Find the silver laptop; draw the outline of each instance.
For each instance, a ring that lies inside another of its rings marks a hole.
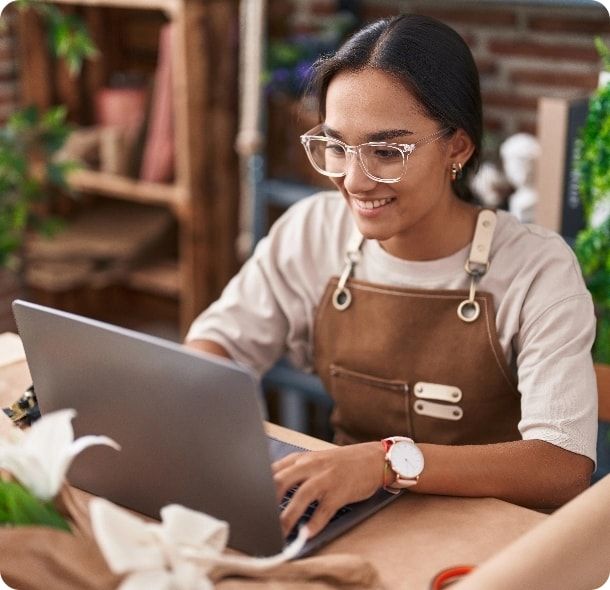
[[[106,434],[122,445],[120,453],[104,446],[87,449],[75,461],[68,475],[71,484],[94,494],[105,497],[118,504],[156,518],[164,504],[176,503],[210,514],[231,524],[229,546],[253,555],[267,556],[281,551],[286,542],[281,532],[278,507],[270,462],[301,449],[266,436],[263,426],[261,395],[256,377],[244,367],[217,357],[198,353],[171,342],[82,317],[16,299],[13,308],[42,414],[67,407],[78,411],[74,423],[75,435]],[[369,500],[346,506],[321,533],[309,541],[300,555],[305,555],[339,535],[397,497],[381,490]]]

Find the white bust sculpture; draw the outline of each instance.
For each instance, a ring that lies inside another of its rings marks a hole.
[[[534,187],[536,163],[540,153],[540,147],[538,141],[533,135],[525,133],[519,133],[509,137],[500,145],[500,153],[506,178],[515,188],[515,192],[509,196],[509,211],[517,217],[521,222],[529,223],[534,221],[534,213],[537,200],[537,194]]]

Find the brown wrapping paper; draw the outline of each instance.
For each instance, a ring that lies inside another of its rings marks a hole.
[[[23,590],[111,590],[118,587],[122,579],[110,571],[92,535],[88,507],[89,496],[65,486],[56,502],[61,512],[70,519],[73,534],[53,529],[40,527],[0,527],[0,572],[4,580],[9,586]],[[219,590],[236,590],[240,589],[263,590],[384,590],[375,569],[370,563],[355,555],[329,555],[298,560],[280,565],[265,571],[258,571],[243,566],[218,568],[211,576]]]

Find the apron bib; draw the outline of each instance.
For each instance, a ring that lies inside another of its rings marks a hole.
[[[493,298],[489,293],[476,291],[477,282],[489,267],[488,259],[496,218],[492,211],[482,210],[479,214],[469,257],[465,267],[471,281],[470,290],[431,290],[407,289],[375,284],[351,278],[363,239],[359,238],[356,247],[349,248],[342,276],[330,278],[317,311],[314,328],[315,369],[335,402],[331,418],[337,444],[357,443],[398,435],[413,438],[416,442],[442,444],[483,444],[519,440],[520,397],[515,380],[506,362],[496,331]]]

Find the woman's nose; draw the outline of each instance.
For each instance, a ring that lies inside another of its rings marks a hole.
[[[348,155],[346,166],[346,174],[344,178],[344,186],[347,191],[353,194],[362,193],[370,190],[376,186],[377,182],[369,177],[365,172],[359,157],[357,154],[353,153]]]

